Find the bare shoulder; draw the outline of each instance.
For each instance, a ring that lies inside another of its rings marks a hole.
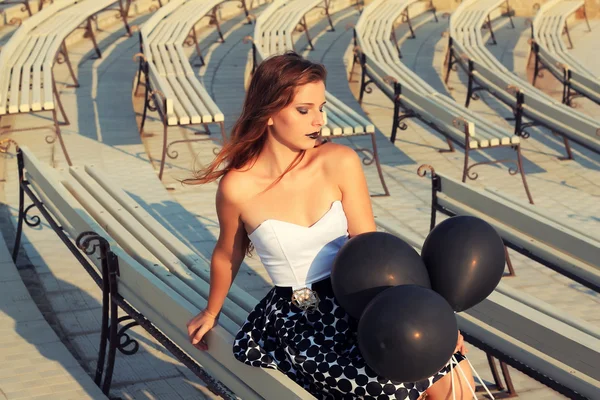
[[[319,155],[322,159],[324,169],[327,173],[331,173],[337,176],[348,172],[352,173],[361,167],[360,159],[355,150],[347,146],[341,144],[329,142],[319,147]]]
[[[248,197],[250,180],[245,176],[243,172],[235,170],[230,170],[220,179],[217,192],[217,202],[219,202],[239,207],[246,201]]]

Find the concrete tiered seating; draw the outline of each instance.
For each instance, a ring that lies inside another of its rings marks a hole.
[[[59,140],[69,166],[71,162],[62,138],[56,111],[56,105],[60,110],[65,125],[70,123],[61,103],[53,73],[55,63],[66,62],[76,87],[79,85],[68,56],[65,40],[68,35],[83,24],[94,45],[99,58],[101,53],[96,43],[91,21],[92,17],[114,5],[118,5],[120,14],[128,31],[127,12],[130,3],[119,0],[63,0],[45,8],[26,20],[11,37],[0,53],[0,119],[7,114],[26,114],[40,112],[52,112],[55,132]],[[3,130],[3,134],[19,130]]]
[[[584,96],[600,105],[600,78],[592,72],[569,53],[562,38],[563,33],[567,33],[567,37],[571,43],[567,22],[567,19],[579,9],[583,9],[589,31],[591,31],[585,10],[585,2],[581,0],[555,0],[542,4],[532,24],[532,50],[535,55],[535,66],[532,84],[534,85],[541,69],[546,69],[563,84],[563,93],[562,102],[571,106],[571,100],[577,96]]]
[[[376,0],[365,8],[355,28],[356,55],[362,67],[360,102],[368,86],[367,77],[381,89],[395,104],[394,118],[391,136],[391,142],[395,141],[397,129],[407,129],[403,120],[410,117],[416,117],[445,136],[449,146],[449,151],[454,151],[453,142],[465,149],[465,159],[462,180],[473,179],[477,177],[471,170],[477,163],[469,165],[469,152],[502,147],[508,147],[514,149],[516,153],[517,170],[512,170],[511,174],[519,172],[530,202],[533,202],[522,166],[521,155],[520,138],[503,131],[484,118],[458,104],[452,99],[438,92],[411,70],[403,64],[399,57],[396,43],[390,40],[394,35],[394,22],[403,15],[407,15],[409,7],[421,7],[411,13],[423,12],[432,9],[430,4],[412,0]]]
[[[179,126],[204,125],[205,137],[187,140],[187,142],[194,141],[210,140],[212,136],[207,124],[216,124],[220,127],[221,139],[225,141],[224,115],[208,93],[192,68],[190,62],[183,49],[184,42],[191,36],[201,57],[194,26],[201,18],[209,17],[216,23],[222,40],[223,38],[217,18],[217,9],[225,0],[172,0],[153,15],[140,29],[140,45],[143,54],[138,75],[138,86],[140,81],[141,73],[145,74],[146,98],[140,131],[143,134],[148,107],[155,105],[163,124],[164,136],[159,176],[162,179],[166,155],[174,159],[177,155],[169,152],[169,146],[182,142],[178,140],[168,143],[168,126]]]
[[[570,140],[600,155],[600,121],[579,112],[550,97],[527,82],[519,78],[498,61],[486,48],[481,29],[483,25],[488,23],[490,13],[495,12],[506,0],[465,0],[450,17],[450,33],[448,75],[454,64],[458,63],[469,76],[468,90],[466,102],[467,106],[477,90],[487,90],[512,109],[516,119],[515,134],[525,137],[530,135],[524,130],[531,126],[540,125],[563,137],[568,159],[573,158],[569,142]],[[524,118],[528,118],[532,122],[523,122]]]
[[[73,167],[62,173],[40,162],[28,148],[22,148],[19,155],[24,185],[43,206],[42,213],[69,247],[80,246],[82,252],[75,248],[75,255],[93,270],[92,277],[110,278],[110,282],[98,282],[115,308],[110,311],[111,325],[117,332],[117,304],[171,352],[216,390],[223,394],[223,385],[243,399],[315,399],[308,392],[280,372],[245,365],[234,358],[232,350],[234,336],[257,301],[236,285],[232,285],[219,319],[219,323],[207,336],[209,351],[201,351],[190,344],[185,324],[207,304],[210,277],[209,262],[188,247],[149,214],[112,179],[94,166]],[[117,344],[108,351],[107,373],[112,373],[111,364]],[[18,233],[25,217],[24,207],[21,203]],[[99,348],[102,356],[107,343],[104,335]],[[110,387],[110,379],[103,389],[108,394]],[[107,322],[109,304],[104,304],[107,315]],[[123,333],[128,328],[118,327]],[[101,371],[105,365],[99,364]]]

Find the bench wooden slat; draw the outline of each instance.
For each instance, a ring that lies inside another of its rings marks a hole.
[[[451,178],[438,174],[442,180],[442,193],[449,198],[445,201],[459,202],[468,206],[485,216],[515,229],[531,238],[538,240],[565,254],[570,254],[574,259],[578,259],[592,266],[596,271],[598,281],[600,285],[600,248],[597,241],[592,240],[554,222],[545,219],[523,207],[519,207],[509,204],[501,198],[466,185]]]
[[[78,198],[94,218],[104,226],[111,227],[117,224],[123,227],[124,231],[111,229],[111,234],[132,257],[136,258],[136,254],[145,255],[141,260],[137,260],[141,265],[158,264],[162,266],[161,271],[165,270],[176,276],[190,288],[175,288],[181,295],[196,306],[200,300],[204,307],[209,294],[209,283],[189,270],[188,266],[169,251],[167,247],[154,236],[133,216],[127,210],[122,208],[118,202],[107,195],[100,185],[99,185],[84,172],[75,167],[71,167],[70,172],[87,193],[76,189],[79,193]],[[235,334],[246,318],[247,313],[236,304],[227,298],[223,307],[223,313],[235,324],[228,324],[230,333]],[[90,193],[99,204],[85,199]],[[202,296],[202,300],[198,299],[198,295]],[[151,253],[155,257],[148,257]],[[108,212],[103,212],[102,208]]]
[[[158,328],[201,365],[213,376],[222,382],[244,399],[276,398],[313,399],[306,391],[279,372],[250,367],[235,360],[232,353],[233,337],[224,327],[217,326],[207,335],[209,350],[205,352],[200,351],[191,345],[185,330],[185,324],[198,312],[198,307],[185,299],[163,280],[167,280],[172,284],[180,279],[171,274],[158,278],[121,249],[120,245],[85,211],[81,200],[97,214],[103,209],[81,185],[68,176],[61,175],[55,170],[41,164],[26,147],[22,147],[24,162],[28,178],[45,197],[52,205],[47,209],[56,210],[70,223],[64,225],[75,234],[92,230],[104,237],[119,260],[119,293],[137,310],[141,312]],[[115,221],[109,225],[111,232],[125,229]],[[99,258],[93,255],[89,258],[99,267]],[[219,322],[226,323],[228,319],[224,314]],[[77,201],[70,192],[77,194]]]
[[[157,238],[174,254],[188,266],[195,273],[206,281],[210,281],[210,269],[209,264],[210,260],[207,260],[184,244],[135,201],[121,188],[98,168],[90,165],[86,165],[85,170],[89,176],[93,179],[114,199],[141,223],[151,234]],[[252,311],[257,302],[257,300],[246,292],[233,283],[228,296],[248,312]]]

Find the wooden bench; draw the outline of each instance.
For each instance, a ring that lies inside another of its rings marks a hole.
[[[536,80],[542,70],[547,70],[563,84],[563,91],[562,102],[568,106],[572,105],[571,100],[576,97],[584,96],[600,105],[600,77],[594,74],[569,53],[561,36],[566,33],[571,48],[573,47],[570,36],[567,21],[570,16],[582,9],[589,31],[591,31],[585,8],[585,2],[581,0],[553,0],[542,5],[531,25],[531,54],[535,55],[534,73],[532,83],[535,87]]]
[[[332,30],[334,29],[329,12],[330,0],[294,0],[287,2],[283,0],[274,0],[271,5],[264,10],[257,19],[253,37],[245,38],[252,40],[253,58],[253,72],[258,64],[268,57],[294,49],[293,33],[299,27],[305,32],[309,45],[314,49],[309,33],[307,15],[312,10],[322,8],[328,18]],[[370,165],[375,162],[380,180],[384,193],[372,195],[373,197],[380,196],[389,196],[389,191],[384,179],[376,144],[375,127],[372,123],[330,93],[326,91],[325,124],[321,129],[321,135],[328,140],[333,140],[350,136],[371,136],[372,150],[364,148],[356,149],[364,154],[363,164]]]
[[[232,350],[234,336],[257,301],[234,284],[227,297],[217,326],[207,336],[209,350],[203,353],[190,344],[185,324],[206,305],[209,292],[210,269],[209,262],[184,244],[149,214],[113,180],[93,166],[73,167],[62,173],[40,162],[31,151],[24,147],[18,151],[20,186],[20,204],[14,258],[17,257],[23,224],[29,217],[30,207],[25,208],[25,193],[31,199],[50,225],[103,290],[103,319],[99,358],[95,379],[105,394],[109,393],[116,349],[128,328],[139,324],[145,329],[204,381],[212,390],[228,399],[234,398],[231,392],[243,399],[313,399],[308,393],[280,372],[247,366],[234,358]],[[119,317],[118,305],[127,315]]]
[[[135,91],[138,90],[142,73],[145,78],[145,104],[139,133],[143,134],[148,109],[157,111],[163,124],[163,144],[159,174],[159,179],[162,179],[166,155],[175,159],[178,154],[174,151],[170,151],[170,147],[178,143],[211,140],[211,132],[208,125],[215,124],[220,127],[221,139],[224,143],[226,138],[224,115],[208,93],[192,68],[183,48],[184,43],[189,40],[195,45],[197,53],[203,66],[204,62],[198,43],[195,26],[200,20],[206,17],[216,24],[221,40],[224,41],[217,17],[217,10],[225,0],[172,0],[155,13],[140,29],[140,47],[142,52],[139,56],[138,82]],[[199,138],[178,140],[168,143],[168,128],[172,126],[192,126],[202,124],[205,131],[195,132],[206,134]]]
[[[472,98],[477,99],[477,91],[486,90],[498,98],[513,111],[515,122],[515,134],[525,138],[530,136],[526,129],[533,126],[543,126],[558,135],[562,136],[567,156],[560,159],[573,159],[569,141],[570,140],[600,155],[600,121],[575,110],[557,101],[518,77],[501,64],[485,47],[485,43],[480,28],[489,21],[489,15],[505,2],[501,0],[473,1],[468,0],[461,3],[450,19],[450,33],[446,82],[453,67],[458,64],[469,76],[466,107]],[[523,122],[526,117],[531,122]]]
[[[23,22],[0,52],[0,120],[7,114],[12,116],[42,112],[52,112],[56,137],[47,137],[46,141],[53,143],[58,138],[68,164],[72,165],[62,137],[59,125],[68,125],[69,121],[61,102],[53,72],[54,63],[62,64],[66,62],[76,88],[79,84],[70,61],[65,40],[70,33],[79,28],[85,29],[93,43],[98,56],[101,57],[101,53],[97,45],[92,27],[92,20],[99,12],[111,10],[113,5],[118,4],[119,12],[129,33],[130,31],[127,18],[130,3],[119,0],[65,0],[45,8]],[[20,129],[2,129],[2,134],[26,130],[39,129],[39,127]],[[59,122],[56,109],[57,105],[62,116],[63,122]]]
[[[408,15],[409,7],[421,4],[421,12],[431,10],[435,12],[430,3],[425,3],[414,0],[376,0],[365,8],[355,28],[355,63],[359,63],[362,69],[359,102],[362,103],[364,93],[369,91],[369,84],[376,84],[394,103],[394,108],[391,141],[395,142],[397,131],[408,129],[404,119],[415,117],[442,134],[446,139],[450,149],[441,151],[454,151],[453,142],[465,149],[465,157],[462,180],[477,179],[478,175],[470,170],[482,163],[469,164],[470,152],[505,147],[511,148],[515,151],[517,168],[508,171],[512,174],[520,173],[529,201],[533,202],[522,166],[521,155],[520,138],[502,131],[484,118],[466,109],[450,98],[436,91],[429,84],[401,62],[400,53],[396,45],[394,30],[395,22],[404,15]],[[496,160],[495,162],[505,162],[513,160]]]
[[[484,190],[471,187],[433,170],[432,166],[424,165],[419,168],[419,175],[424,176],[429,168],[432,174],[432,189],[431,230],[435,226],[436,212],[439,211],[447,215],[471,215],[485,220],[495,228],[503,239],[506,246],[554,270],[595,291],[600,293],[600,240],[598,236],[569,226],[563,221],[549,215],[537,207],[519,203],[509,196],[489,187]],[[510,265],[507,251],[507,261]]]
[[[496,398],[502,398],[518,396],[511,379],[508,365],[516,369],[569,398],[576,399],[595,398],[600,382],[600,330],[587,322],[570,316],[561,310],[500,282],[492,294],[485,300],[469,310],[456,314],[460,330],[466,341],[486,353],[494,383],[491,387]],[[411,245],[420,253],[424,238],[402,228],[390,220],[376,218],[378,229],[396,235]],[[495,359],[499,360],[505,383],[501,380]]]

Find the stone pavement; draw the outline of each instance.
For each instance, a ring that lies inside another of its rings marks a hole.
[[[193,167],[211,161],[216,141],[178,145],[179,158],[168,160],[162,184],[156,177],[163,127],[151,112],[145,131],[149,134],[140,139],[138,128],[143,104],[140,97],[130,95],[137,66],[131,59],[139,49],[137,36],[128,39],[118,23],[98,36],[104,55],[100,60],[89,59],[93,49],[87,41],[71,45],[70,49],[81,85],[78,89],[63,87],[68,74],[64,66],[55,66],[62,98],[72,123],[64,129],[67,146],[75,164],[92,163],[102,167],[109,175],[117,176],[137,201],[182,240],[209,259],[219,231],[214,204],[216,185],[182,186],[177,180],[191,176]],[[346,24],[357,20],[359,14],[351,8],[334,14],[336,32],[325,32],[327,26],[323,21],[310,30],[317,50],[306,53],[308,57],[324,62],[329,72],[328,89],[354,109],[365,113],[380,130],[377,139],[386,180],[392,194],[389,198],[372,198],[376,216],[394,220],[398,225],[425,237],[429,224],[430,181],[416,176],[416,168],[424,162],[458,177],[463,157],[461,151],[451,154],[439,154],[435,149],[443,147],[445,142],[440,135],[412,120],[393,146],[388,139],[391,123],[392,103],[376,90],[366,97],[362,109],[356,101],[357,83],[344,80],[349,68],[349,47],[353,33],[345,30]],[[26,227],[23,247],[28,255],[16,263],[31,263],[47,299],[46,305],[55,317],[57,327],[65,333],[61,337],[89,372],[95,367],[99,334],[99,290],[46,225],[36,229]],[[598,233],[598,158],[577,150],[575,161],[559,162],[555,158],[563,149],[537,131],[526,143],[526,170],[536,204],[582,227]],[[127,398],[203,398],[212,396],[201,382],[142,330],[134,329],[133,335],[140,343],[140,351],[134,356],[118,356],[112,394]],[[238,114],[244,97],[244,75],[247,71],[250,45],[243,42],[244,37],[253,33],[254,26],[245,24],[244,18],[238,16],[224,22],[225,43],[217,43],[214,29],[203,29],[200,40],[208,66],[196,69],[206,88],[224,113],[228,132]],[[540,265],[517,254],[511,254],[517,275],[506,282],[596,326],[600,325],[598,296]],[[465,91],[464,78],[453,72],[449,91],[440,80],[445,42],[440,36],[448,22],[442,19],[438,25],[424,18],[418,21],[417,40],[404,40],[405,27],[399,29],[405,63],[462,103]],[[254,256],[245,260],[236,282],[255,297],[261,298],[272,285],[258,259]],[[523,65],[525,28],[503,29],[498,31],[502,60],[514,66],[515,71]],[[12,135],[20,144],[29,146],[37,156],[59,168],[67,167],[60,149],[43,141],[44,130]],[[525,200],[520,180],[509,176],[505,167],[481,167],[479,179],[471,184],[493,186]],[[14,220],[17,201],[16,162],[9,154],[0,164],[1,192]],[[562,398],[557,394],[519,372],[510,370],[521,399]],[[472,108],[511,127],[496,115],[498,106],[485,96],[482,101],[474,102]],[[484,354],[474,349],[471,358],[483,378],[491,380]],[[365,167],[371,193],[382,193],[374,167]],[[7,121],[18,127],[32,126],[39,117],[20,116]],[[576,49],[594,46],[591,34],[575,36]],[[192,137],[192,130],[169,129],[170,138]],[[360,138],[344,139],[348,145],[369,147],[370,143]],[[299,33],[297,50],[303,49],[303,37]],[[134,22],[139,25],[146,17],[145,13]],[[509,43],[517,44],[514,52]],[[521,19],[516,26],[524,27]],[[478,160],[486,160],[483,153]]]
[[[18,271],[0,234],[0,289],[0,336],[3,340],[0,344],[0,399],[34,399],[38,400],[67,399],[77,400],[82,399],[107,399],[67,348],[42,314],[43,306],[29,294],[36,283],[32,276],[31,266],[21,266]],[[38,298],[43,296],[37,287]]]

